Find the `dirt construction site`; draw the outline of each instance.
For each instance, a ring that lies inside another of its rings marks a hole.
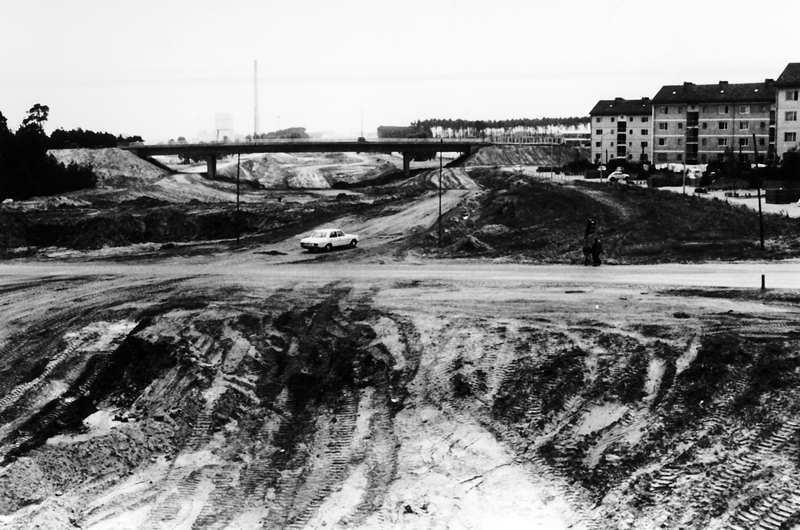
[[[389,155],[264,155],[240,162],[239,207],[236,202],[236,161],[220,164],[219,180],[207,181],[200,167],[181,167],[167,159],[155,165],[117,150],[59,153],[95,167],[101,180],[96,189],[0,206],[0,529],[182,530],[199,529],[796,529],[800,520],[800,219],[782,214],[766,214],[762,250],[758,214],[751,206],[638,187],[537,174],[535,167],[566,163],[575,153],[515,147],[480,150],[478,159],[449,159],[439,196],[439,160],[417,163],[408,177],[402,175],[402,158]],[[300,249],[299,239],[326,225],[360,236],[358,247],[315,254]],[[605,248],[601,267],[584,266],[581,248],[587,216],[595,219]]]

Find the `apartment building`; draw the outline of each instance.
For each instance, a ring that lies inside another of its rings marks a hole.
[[[754,163],[774,160],[776,152],[776,106],[775,102],[776,90],[775,81],[768,79],[761,83],[731,84],[725,81],[710,85],[697,85],[690,83],[662,87],[653,99],[653,150],[655,163],[673,163],[702,164],[723,159],[726,150],[730,150],[740,161]]]
[[[800,122],[797,117],[800,111],[800,63],[790,63],[776,80],[775,84],[777,88],[776,107],[777,127],[778,135],[776,141],[776,148],[778,156],[782,157],[788,150],[800,147]]]
[[[591,125],[591,160],[596,163],[607,163],[610,159],[620,158],[635,161],[647,161],[652,159],[652,103],[649,98],[643,98],[639,100],[627,100],[620,97],[613,100],[602,100],[597,103],[590,113]]]

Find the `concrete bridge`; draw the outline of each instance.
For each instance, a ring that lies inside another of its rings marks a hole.
[[[182,143],[160,144],[147,144],[135,143],[118,146],[141,157],[157,155],[190,155],[196,158],[206,157],[209,178],[214,179],[216,175],[216,161],[218,155],[229,155],[251,153],[277,153],[331,152],[380,153],[388,154],[395,152],[402,153],[404,174],[409,174],[411,160],[417,157],[434,155],[440,152],[457,152],[469,155],[482,147],[494,144],[480,139],[425,139],[334,140],[321,140],[299,139],[257,140],[245,142],[206,143],[194,144]]]

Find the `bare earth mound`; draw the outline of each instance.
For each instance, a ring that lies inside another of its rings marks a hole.
[[[493,146],[481,148],[463,162],[463,167],[484,166],[540,166],[559,167],[578,160],[588,158],[588,150],[584,148],[579,148],[560,146],[506,145]]]
[[[0,525],[9,529],[109,529],[192,528],[282,529],[467,528],[683,528],[689,530],[733,528],[790,528],[800,517],[798,467],[800,338],[794,329],[799,316],[796,295],[719,290],[641,292],[641,287],[590,287],[536,281],[536,269],[487,275],[433,274],[424,267],[398,269],[363,266],[355,274],[339,275],[330,267],[287,265],[269,268],[176,263],[172,266],[132,269],[129,265],[70,267],[43,281],[21,266],[2,287],[0,354]]]
[[[100,149],[68,149],[52,150],[48,152],[58,161],[66,165],[74,162],[82,166],[92,166],[94,172],[98,178],[98,187],[128,187],[135,188],[145,186],[152,183],[169,174],[169,172],[155,166],[133,154],[117,148],[102,148]]]

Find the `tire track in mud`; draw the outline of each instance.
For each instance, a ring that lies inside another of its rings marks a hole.
[[[266,453],[254,454],[247,464],[176,465],[198,451],[206,451],[214,435],[214,407],[201,408],[193,422],[193,428],[167,466],[160,481],[151,487],[115,495],[111,504],[122,510],[149,506],[148,514],[139,529],[155,529],[168,522],[206,528],[225,528],[243,513],[261,513],[266,528],[301,528],[311,520],[327,499],[337,492],[355,465],[367,459],[370,463],[368,491],[347,517],[351,520],[364,520],[372,515],[391,478],[383,472],[394,469],[396,454],[395,442],[379,444],[385,448],[353,447],[359,413],[359,393],[348,384],[315,398],[314,406],[301,395],[289,395],[276,403],[251,401],[246,407],[268,407],[280,425],[264,420],[259,428]],[[368,376],[376,365],[374,360],[389,361],[388,349],[380,344],[370,344],[369,323],[376,313],[364,300],[348,300],[348,291],[330,285],[328,292],[329,300],[304,317],[321,322],[324,333],[333,343],[350,344],[359,351],[353,360],[363,358],[367,363],[353,373]],[[375,377],[382,381],[378,410],[371,414],[366,434],[362,432],[360,444],[381,436],[388,440],[381,430],[392,431],[393,415],[391,403],[400,393],[393,391],[402,381],[390,381],[389,373],[376,370]],[[82,519],[84,523],[110,520],[117,513],[112,506],[90,505]],[[312,328],[321,333],[319,324],[305,325],[301,322],[281,333],[286,338],[279,354],[284,355],[294,349],[293,333]],[[214,355],[201,349],[228,348],[202,334],[190,347],[199,359]],[[421,350],[404,344],[405,365],[401,379],[415,373]],[[238,386],[240,392],[253,392],[252,385],[240,375],[227,377],[231,387]],[[402,318],[398,318],[396,327],[405,342],[413,331]],[[312,427],[304,449],[298,450],[298,426],[303,430]],[[301,315],[305,309],[297,308],[290,314]],[[291,448],[294,454],[283,453],[280,448]],[[267,335],[276,331],[261,331]],[[361,337],[353,343],[352,337]],[[187,511],[190,504],[194,512]]]
[[[538,454],[536,449],[543,441],[552,439],[563,425],[581,409],[584,399],[578,395],[566,396],[564,401],[545,415],[543,396],[547,391],[553,392],[558,385],[558,381],[545,381],[545,387],[519,394],[512,402],[506,402],[501,412],[496,411],[498,394],[509,381],[516,381],[520,372],[536,371],[562,354],[559,348],[575,346],[561,329],[544,326],[537,328],[521,326],[513,321],[504,321],[499,325],[487,329],[483,323],[448,322],[440,331],[434,345],[440,350],[468,351],[472,354],[469,361],[461,362],[461,356],[452,352],[445,354],[426,377],[426,385],[451,388],[449,394],[428,396],[432,403],[448,417],[460,422],[477,422],[498,438],[511,452],[532,483],[546,484],[557,492],[571,508],[570,523],[585,528],[597,528],[590,513],[593,502],[577,484],[570,484],[569,476],[563,474],[560,467],[554,467]],[[457,381],[459,376],[465,375],[471,391],[458,394],[457,387],[446,383]],[[475,373],[485,372],[486,388],[479,392],[481,387]],[[475,397],[481,403],[477,406],[468,404],[469,397]],[[519,392],[520,387],[517,381],[511,384]],[[463,367],[467,363],[471,369],[465,372]],[[471,344],[461,348],[467,341]]]
[[[746,487],[758,479],[758,474],[772,465],[785,451],[785,447],[795,439],[800,429],[800,422],[791,418],[781,420],[779,426],[759,421],[750,429],[740,429],[741,419],[736,419],[742,404],[741,399],[751,387],[759,355],[743,364],[735,362],[728,366],[723,383],[717,388],[707,404],[687,403],[686,381],[680,381],[671,389],[667,408],[656,415],[663,424],[683,445],[682,454],[669,456],[654,473],[645,490],[635,494],[646,502],[661,507],[659,519],[663,525],[689,525],[724,515],[730,502],[747,498]],[[777,528],[792,516],[800,516],[795,507],[782,504],[781,514],[772,514],[766,522],[751,523],[761,510],[748,512],[741,507],[730,517],[730,528]],[[785,329],[785,322],[771,325],[766,333],[748,334],[747,329],[724,325],[713,325],[714,333],[734,333],[747,348],[774,341],[771,328]],[[723,438],[724,444],[740,448],[732,457],[706,463],[698,462],[693,452]],[[778,488],[773,494],[786,496],[798,490],[796,486]],[[696,418],[694,422],[687,423],[687,418]],[[783,334],[781,343],[788,339]],[[771,527],[777,520],[780,525]]]
[[[27,405],[36,401],[42,387],[50,382],[49,376],[56,370],[62,370],[62,365],[85,345],[79,342],[71,348],[66,348],[65,339],[68,331],[80,331],[92,323],[109,316],[114,309],[132,299],[145,300],[156,293],[170,292],[181,280],[173,280],[152,284],[149,280],[138,285],[114,286],[100,290],[95,285],[97,281],[105,281],[106,277],[81,277],[64,279],[59,283],[67,301],[77,304],[56,311],[54,315],[31,319],[26,324],[28,328],[39,328],[43,330],[39,337],[22,330],[9,338],[0,350],[0,361],[12,356],[18,359],[25,358],[28,352],[36,352],[31,356],[46,362],[38,375],[18,368],[9,376],[0,378],[0,414],[4,424],[0,430],[0,462],[16,454],[36,438],[34,431],[41,431],[56,423],[72,402],[84,398],[96,379],[108,367],[108,357],[114,350],[84,352],[85,357],[58,377],[68,385],[63,392],[41,410],[49,409],[44,415],[27,409]],[[54,281],[46,281],[25,284],[13,292],[24,292],[26,297],[33,299]],[[77,288],[81,289],[93,286],[91,292],[82,292],[77,298],[69,295]],[[10,441],[9,437],[26,422],[34,421]],[[120,342],[116,338],[110,346],[115,347]]]

